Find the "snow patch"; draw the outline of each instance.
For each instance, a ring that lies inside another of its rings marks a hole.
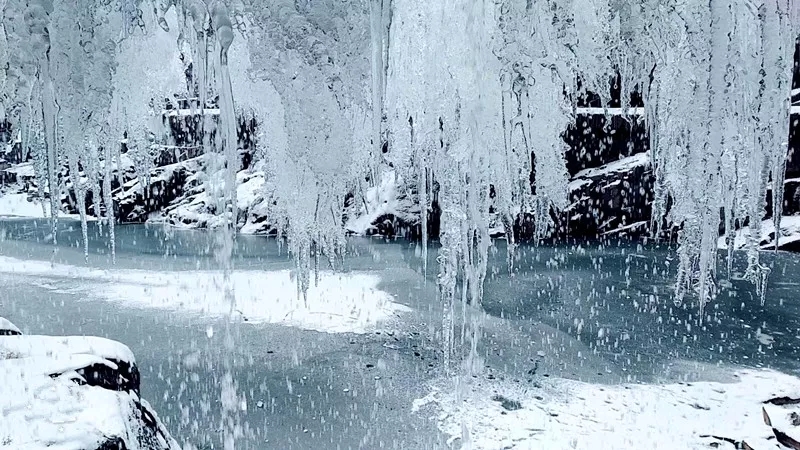
[[[646,227],[648,223],[647,221],[639,221],[634,223],[622,226],[602,233],[603,236],[614,234],[623,234],[628,231],[639,228]]]
[[[14,174],[17,178],[31,178],[35,177],[35,170],[32,162],[28,162],[15,165],[4,170],[7,173]]]
[[[344,332],[365,333],[383,321],[389,320],[411,309],[394,301],[391,295],[377,288],[381,278],[374,274],[361,272],[340,273],[320,272],[318,283],[311,285],[305,298],[299,294],[293,272],[289,270],[273,271],[233,271],[230,282],[234,287],[235,305],[231,306],[225,299],[223,274],[219,271],[163,272],[136,270],[104,270],[56,264],[40,261],[26,261],[0,256],[0,274],[28,277],[32,282],[46,287],[48,279],[69,279],[70,289],[84,291],[88,297],[121,303],[128,306],[174,310],[222,317],[233,310],[234,316],[250,323],[271,323],[333,333]]]
[[[576,114],[581,115],[592,115],[615,116],[643,116],[646,110],[642,107],[616,108],[590,107],[580,107],[576,109]]]
[[[42,218],[47,217],[45,211],[49,217],[49,205],[45,205],[45,210],[43,210],[41,203],[32,200],[28,194],[24,193],[9,193],[0,195],[0,217],[13,217]]]
[[[726,449],[730,444],[711,437],[716,436],[745,442],[757,449],[783,448],[774,440],[772,429],[766,426],[762,414],[763,401],[782,396],[797,398],[800,393],[800,378],[768,370],[744,370],[734,373],[734,383],[710,382],[647,385],[598,385],[562,379],[545,380],[536,388],[508,382],[484,382],[468,381],[453,392],[451,380],[440,380],[432,384],[432,393],[414,402],[411,409],[428,413],[434,409],[440,429],[451,437],[450,441],[462,440],[463,448],[480,449],[621,449],[625,448],[650,449],[707,449],[714,442]],[[766,405],[773,424],[782,423],[798,406],[781,407]],[[509,408],[504,399],[512,400],[522,408]],[[781,429],[792,436],[795,426]]]

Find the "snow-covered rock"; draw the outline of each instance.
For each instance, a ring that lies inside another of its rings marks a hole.
[[[21,334],[21,330],[8,320],[0,316],[0,335],[17,335]]]
[[[13,335],[0,335],[0,449],[41,449],[86,450],[116,448],[151,450],[179,450],[179,446],[164,427],[147,402],[139,397],[139,374],[131,351],[121,343],[102,338]],[[0,318],[0,328],[19,330],[5,319]]]
[[[651,210],[650,202],[652,197],[653,180],[649,152],[641,152],[600,166],[579,171],[572,178],[569,184],[571,202],[564,212],[566,223],[563,227],[560,234],[573,237],[590,237],[614,235],[640,235],[648,233]]]
[[[800,249],[800,216],[783,216],[780,221],[780,229],[781,235],[778,241],[778,248],[784,250],[795,250]],[[758,241],[761,248],[765,250],[775,248],[775,238],[776,236],[774,224],[772,219],[762,221],[761,226],[760,235]],[[733,250],[739,250],[744,249],[750,236],[751,232],[749,225],[735,231],[733,242]],[[718,240],[718,248],[722,249],[726,249],[729,247],[725,236],[721,236]]]
[[[363,196],[363,204],[357,208],[357,213],[347,221],[345,228],[351,233],[361,235],[384,234],[394,234],[400,228],[408,228],[420,223],[420,209],[414,198],[417,195],[404,188],[403,180],[398,176],[394,170],[387,170],[381,173],[378,185],[367,189]]]
[[[187,180],[201,172],[202,164],[202,157],[198,157],[156,168],[151,171],[150,176],[143,180],[139,178],[130,179],[113,192],[117,219],[124,222],[144,222],[150,214],[161,211],[177,199],[185,192]]]
[[[226,224],[228,220],[218,216],[216,202],[207,190],[208,177],[213,184],[223,178],[222,172],[208,175],[202,171],[194,170],[185,178],[183,195],[176,197],[159,212],[150,216],[147,222],[154,223],[161,223],[180,228],[192,228],[215,229]],[[237,222],[240,232],[247,234],[268,234],[273,232],[274,226],[266,220],[272,201],[263,166],[257,165],[237,173]]]

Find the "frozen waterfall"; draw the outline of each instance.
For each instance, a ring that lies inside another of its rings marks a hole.
[[[546,236],[558,211],[568,206],[564,129],[576,119],[576,109],[591,91],[607,103],[614,82],[625,100],[634,92],[642,94],[656,181],[653,223],[680,229],[675,303],[696,295],[701,306],[715,297],[716,246],[721,224],[731,240],[736,226],[748,223],[757,237],[769,187],[775,198],[782,198],[794,49],[799,30],[800,6],[793,0],[367,0],[344,2],[337,0],[152,0],[0,0],[0,117],[22,132],[24,148],[35,156],[41,196],[49,201],[55,228],[62,192],[74,193],[86,233],[86,216],[92,214],[106,222],[113,247],[115,219],[111,190],[119,184],[122,149],[142,179],[150,176],[156,146],[170,144],[164,118],[164,99],[188,99],[207,153],[205,182],[221,224],[234,229],[237,223],[237,134],[241,119],[256,122],[255,152],[269,169],[263,195],[269,199],[269,219],[287,240],[297,265],[299,291],[306,292],[323,257],[335,267],[344,249],[345,220],[371,187],[380,186],[383,169],[389,168],[407,183],[419,208],[424,251],[432,203],[441,209],[439,284],[444,316],[445,365],[451,365],[455,296],[474,306],[480,305],[490,242],[490,219],[494,213],[507,228],[510,270],[513,262],[513,224],[523,216],[534,223],[537,236]],[[756,237],[749,244],[747,277],[762,291],[770,269],[760,264]],[[781,202],[776,200],[772,217],[779,222]],[[469,338],[474,352],[478,323]]]

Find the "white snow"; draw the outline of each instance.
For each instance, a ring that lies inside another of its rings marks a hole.
[[[5,168],[5,172],[14,174],[18,177],[26,177],[31,178],[35,177],[35,170],[32,162],[28,162],[24,163],[18,164],[6,169]]]
[[[9,331],[19,333],[21,333],[21,330],[17,327],[10,321],[9,320],[2,317],[0,317],[0,331]]]
[[[633,229],[636,229],[641,227],[645,227],[648,223],[647,221],[639,221],[626,225],[607,231],[603,232],[602,235],[607,235],[619,233],[623,233]]]
[[[800,378],[772,371],[741,370],[734,374],[735,382],[708,382],[665,384],[598,385],[562,379],[541,380],[540,388],[507,382],[466,381],[459,389],[460,395],[452,387],[452,380],[440,380],[432,385],[432,393],[412,403],[412,410],[433,415],[441,430],[451,437],[451,442],[461,439],[463,448],[482,449],[708,449],[712,442],[718,442],[721,448],[734,448],[731,444],[703,436],[715,436],[744,441],[758,450],[781,448],[772,437],[772,430],[765,425],[762,415],[763,401],[782,396],[800,397]],[[797,405],[780,407],[766,404],[773,425],[787,421],[790,412],[800,410]],[[505,410],[496,395],[520,402],[521,410]],[[780,430],[791,435],[796,434],[790,426]]]
[[[338,273],[321,271],[318,284],[312,283],[305,299],[299,294],[292,270],[274,271],[234,271],[231,275],[231,282],[235,289],[236,303],[233,307],[234,316],[250,323],[271,323],[333,333],[340,332],[365,333],[381,322],[392,319],[411,309],[394,301],[391,296],[377,287],[380,279],[376,274],[362,272]],[[216,271],[184,271],[106,270],[55,264],[42,261],[26,261],[0,256],[0,274],[22,276],[28,282],[52,289],[59,289],[57,279],[67,280],[71,292],[79,291],[87,297],[115,302],[134,307],[167,309],[210,316],[223,316],[231,312],[231,305],[225,301],[223,273]]]
[[[50,207],[49,202],[45,202],[43,211],[42,205],[35,196],[27,193],[0,193],[0,218],[46,218],[50,217]],[[79,215],[75,214],[68,214],[60,213],[58,218],[76,220],[80,219]],[[95,217],[87,217],[87,221],[96,221]]]
[[[631,156],[625,157],[601,166],[582,170],[574,175],[568,186],[570,192],[575,192],[593,184],[597,178],[604,177],[613,174],[617,174],[630,171],[637,167],[650,165],[650,152],[642,152]],[[612,183],[603,186],[603,189],[607,188],[620,181],[615,179]],[[571,206],[566,209],[571,209]]]
[[[386,170],[380,176],[380,186],[368,188],[364,195],[365,205],[361,206],[359,214],[348,221],[345,227],[349,232],[362,235],[367,233],[372,227],[373,223],[381,216],[389,214],[393,215],[408,222],[418,222],[418,207],[406,197],[401,196],[397,189],[402,182],[394,170]]]
[[[644,108],[640,107],[633,107],[625,109],[621,108],[584,107],[576,108],[576,114],[583,115],[593,115],[616,116],[622,115],[635,116],[643,116],[645,113]],[[800,114],[800,105],[790,105],[790,114]],[[799,90],[792,90],[792,96],[798,95]]]
[[[629,156],[595,168],[585,169],[574,175],[568,187],[571,193],[583,187],[592,183],[591,179],[612,174],[626,172],[640,166],[645,166],[649,165],[651,160],[649,151],[647,151]]]
[[[133,355],[127,347],[117,342],[94,337],[14,336],[1,336],[0,341],[0,434],[0,449],[93,449],[110,437],[125,438],[130,449],[139,448],[136,441],[142,427],[138,402],[153,415],[151,408],[133,392],[115,391],[96,386],[80,385],[71,379],[80,377],[76,370],[95,364],[103,364],[116,368],[106,357],[133,362]],[[163,448],[180,448],[156,419],[163,436],[158,437]]]
[[[89,336],[69,336],[18,335],[0,337],[0,360],[10,358],[12,354],[14,358],[28,357],[54,357],[54,355],[90,355],[97,357],[113,359],[118,361],[135,362],[134,355],[128,347],[118,342],[104,338]]]
[[[15,449],[94,449],[107,436],[126,436],[128,427],[134,414],[135,403],[131,400],[132,394],[108,390],[98,387],[80,386],[65,377],[52,378],[46,374],[33,373],[29,368],[0,360],[0,371],[3,381],[0,391],[0,448]],[[59,369],[69,369],[68,365]]]
[[[239,172],[237,175],[237,207],[241,210],[248,209],[260,199],[266,182],[266,173],[259,171],[252,173]]]
[[[785,245],[796,241],[800,241],[800,216],[783,216],[780,222],[781,236],[778,242],[779,246]],[[761,235],[759,244],[762,249],[769,249],[774,248],[774,235],[775,229],[772,219],[768,219],[763,221],[761,225]],[[750,234],[750,227],[744,227],[736,231],[734,238],[734,250],[740,250],[746,247],[747,240]],[[718,249],[727,249],[727,245],[725,236],[721,236],[718,240]]]
[[[217,108],[206,108],[201,111],[199,108],[194,109],[190,108],[185,108],[183,109],[178,109],[164,110],[162,114],[173,117],[178,116],[184,117],[198,115],[202,114],[205,115],[216,116],[220,115],[220,110]]]
[[[24,217],[41,218],[46,217],[41,204],[31,200],[29,195],[24,193],[12,193],[8,194],[0,194],[0,217]],[[49,205],[46,205],[46,211],[49,211]]]
[[[580,115],[607,115],[611,116],[622,115],[639,116],[644,115],[645,112],[643,107],[617,108],[589,107],[580,107],[576,109],[576,113]]]

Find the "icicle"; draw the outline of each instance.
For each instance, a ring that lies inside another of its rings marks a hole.
[[[89,258],[88,245],[88,230],[86,204],[86,193],[84,185],[82,182],[79,170],[79,156],[73,148],[67,156],[70,177],[77,204],[80,217],[83,242],[84,258],[87,263]]]
[[[452,360],[454,348],[454,298],[459,266],[460,233],[457,225],[463,218],[458,211],[457,200],[451,198],[450,194],[444,193],[440,196],[441,208],[441,217],[442,229],[440,233],[441,248],[437,260],[440,266],[438,280],[439,289],[443,315],[442,326],[443,366],[446,374],[451,375],[453,368]],[[453,183],[447,179],[454,175],[443,173],[443,183]]]
[[[234,38],[232,28],[227,9],[223,4],[217,2],[212,9],[212,22],[215,27],[216,35],[220,45],[218,80],[218,86],[220,98],[220,121],[221,147],[224,154],[226,167],[225,172],[225,196],[222,210],[229,218],[228,225],[233,235],[238,227],[237,223],[236,174],[239,168],[239,159],[237,137],[237,121],[235,113],[232,87],[228,65],[228,51]]]
[[[113,209],[109,144],[98,154],[99,135],[119,139],[124,131],[145,190],[153,160],[150,132],[161,133],[161,98],[185,90],[176,50],[157,45],[168,35],[171,6],[180,5],[180,42],[192,48],[192,84],[203,111],[211,94],[219,94],[219,127],[204,110],[201,127],[209,172],[207,191],[221,193],[219,215],[232,231],[237,227],[236,173],[239,166],[234,106],[242,106],[237,81],[250,77],[275,90],[274,102],[258,102],[273,122],[269,142],[263,144],[275,199],[271,215],[295,256],[300,290],[307,289],[318,258],[327,256],[333,267],[343,248],[341,203],[369,173],[374,183],[383,145],[392,143],[382,161],[417,190],[423,239],[427,240],[429,209],[436,201],[442,208],[439,282],[445,315],[443,339],[454,326],[452,313],[458,275],[464,277],[463,302],[480,307],[490,209],[506,227],[509,271],[513,273],[515,220],[533,220],[538,238],[552,232],[552,212],[568,205],[567,176],[561,132],[573,121],[577,98],[588,90],[602,96],[604,107],[610,99],[610,80],[619,80],[624,105],[637,85],[643,94],[656,185],[653,228],[658,235],[664,218],[681,230],[676,302],[694,294],[701,307],[714,297],[719,213],[724,210],[730,269],[735,225],[750,223],[747,275],[757,286],[763,301],[769,269],[759,259],[758,250],[768,182],[772,184],[776,241],[779,246],[792,59],[798,27],[796,2],[777,0],[757,4],[730,0],[692,0],[666,5],[660,0],[531,1],[515,0],[369,1],[368,8],[336,9],[332,22],[369,28],[371,44],[349,40],[308,18],[323,17],[327,2],[248,2],[243,14],[261,26],[248,30],[250,68],[228,67],[234,27],[224,2],[158,0],[140,11],[140,0],[124,0],[117,6],[33,0],[3,0],[3,113],[25,132],[25,146],[35,150],[41,191],[49,190],[54,235],[59,212],[63,164],[69,166],[79,210],[89,190],[101,192],[112,237]],[[92,119],[82,112],[111,103],[111,130],[103,131],[100,109]],[[66,60],[88,61],[82,51],[99,57],[82,67]],[[85,132],[78,139],[72,117]],[[105,165],[102,187],[99,179],[101,158]],[[210,47],[220,45],[209,62]],[[423,241],[423,270],[428,245]],[[27,99],[28,111],[16,106]],[[140,72],[151,77],[142,84]]]
[[[380,155],[383,145],[383,139],[382,124],[384,107],[385,85],[384,81],[385,73],[384,55],[385,51],[385,27],[383,22],[384,14],[384,0],[370,0],[369,6],[370,10],[370,29],[372,57],[372,137],[375,155]],[[386,0],[387,4],[391,0]]]
[[[53,243],[57,245],[57,230],[60,190],[58,181],[59,157],[57,142],[57,124],[59,108],[56,98],[54,82],[51,73],[51,37],[48,29],[49,15],[52,11],[52,5],[43,0],[31,3],[25,15],[26,23],[34,40],[33,47],[38,63],[38,74],[39,82],[43,89],[41,101],[44,133],[47,155],[48,186],[50,198],[50,208]]]
[[[790,31],[793,26],[797,28],[797,23],[792,22],[792,10],[794,1],[785,0],[765,1],[760,16],[762,27],[762,50],[763,54],[762,75],[763,96],[761,97],[760,120],[764,128],[763,151],[767,152],[772,184],[773,223],[775,232],[775,249],[778,249],[781,233],[780,225],[783,211],[784,182],[786,165],[787,144],[789,132],[789,109],[791,105],[789,92],[792,86],[792,72],[796,33]]]
[[[103,194],[103,202],[105,206],[105,221],[108,227],[111,252],[112,259],[112,263],[116,263],[116,247],[115,224],[115,215],[113,198],[112,193],[112,179],[113,175],[112,168],[112,152],[110,144],[103,147],[104,153],[104,165],[103,184],[101,190]],[[119,172],[122,169],[117,161],[117,179],[121,180]]]
[[[410,132],[410,140],[411,152],[415,159],[415,166],[417,183],[418,201],[420,212],[421,242],[422,251],[421,253],[423,268],[423,277],[427,281],[428,247],[428,220],[429,197],[428,192],[429,186],[427,173],[428,165],[424,150],[416,142],[413,116],[409,116],[408,121]]]

